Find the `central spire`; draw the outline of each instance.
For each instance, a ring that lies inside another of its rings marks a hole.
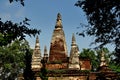
[[[51,62],[58,61],[62,62],[60,61],[65,62],[67,59],[67,47],[66,43],[65,36],[64,32],[62,28],[61,16],[59,12],[57,15],[57,17],[54,31],[53,32],[52,38],[50,46],[50,50],[49,61]]]
[[[36,40],[35,49],[36,49],[40,50],[39,39],[37,35]]]
[[[57,16],[55,28],[63,28],[62,25],[62,21],[60,12],[59,14],[58,12]]]
[[[76,40],[73,32],[72,37],[72,42],[71,46],[76,46]]]

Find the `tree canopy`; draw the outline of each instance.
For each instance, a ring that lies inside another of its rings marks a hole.
[[[1,17],[0,20],[0,79],[5,80],[12,80],[16,79],[19,75],[21,73],[25,74],[23,75],[26,80],[30,79],[32,80],[33,78],[33,76],[31,68],[31,54],[32,52],[29,46],[27,41],[25,40],[25,36],[27,35],[31,36],[35,36],[35,35],[40,33],[40,30],[35,29],[33,28],[29,28],[30,24],[27,22],[30,21],[28,18],[26,18],[22,21],[18,23],[15,23],[11,21],[2,21]],[[19,2],[24,6],[24,0],[9,0],[10,3],[14,2],[16,2],[14,1]]]
[[[24,22],[17,23],[11,22],[13,21],[8,21],[4,22],[0,20],[0,46],[6,45],[10,43],[16,39],[17,39],[17,38],[21,40],[25,38],[26,34],[30,36],[33,36],[31,35],[36,36],[34,35],[38,33],[39,35],[40,30],[34,29],[30,29],[29,30],[28,25],[31,25],[28,23],[29,19],[25,18],[26,19],[22,21]]]
[[[85,13],[86,13],[88,22],[89,22],[90,26],[88,26],[86,30],[86,34],[90,36],[95,36],[96,40],[95,38],[95,43],[98,42],[96,43],[101,43],[101,46],[106,44],[111,43],[115,44],[116,47],[120,48],[120,44],[119,46],[120,42],[120,0],[80,0],[74,5],[81,7]]]
[[[89,36],[94,36],[95,38],[94,43],[98,43],[100,44],[99,47],[102,47],[107,44],[111,44],[115,46],[116,54],[116,59],[119,63],[120,62],[120,58],[119,60],[120,54],[120,0],[78,0],[75,5],[82,8],[83,10],[86,14],[89,25],[85,27],[85,31],[79,33],[81,34],[79,35],[83,34],[87,34]]]
[[[0,64],[1,72],[0,79],[5,80],[11,80],[15,79],[18,75],[18,74],[23,73],[24,68],[28,67],[25,65],[26,61],[26,54],[27,54],[31,55],[30,46],[29,46],[27,41],[25,40],[20,40],[22,41],[16,40],[14,42],[7,46],[4,46],[0,47]],[[28,62],[31,62],[30,59],[31,61],[30,57],[28,57],[27,58],[29,58],[29,61],[27,61]]]
[[[35,34],[39,34],[40,32],[41,31],[33,28],[29,29],[31,28],[27,27],[31,25],[27,22],[30,21],[28,18],[26,18],[22,21],[18,23],[15,23],[11,21],[4,21],[6,22],[2,21],[1,17],[0,19],[0,46],[6,46],[7,45],[16,39],[22,40],[23,38],[24,40],[26,35],[33,36],[35,36]],[[22,6],[23,5],[24,7],[24,0],[9,0],[10,3],[15,2],[20,2]]]

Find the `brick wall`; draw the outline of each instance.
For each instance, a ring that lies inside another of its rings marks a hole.
[[[56,64],[52,63],[54,64],[48,64],[50,63],[46,64],[46,68],[50,70],[53,69],[53,70],[56,69],[67,69],[67,63]]]

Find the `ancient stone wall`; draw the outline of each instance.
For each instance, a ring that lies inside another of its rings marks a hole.
[[[89,80],[95,80],[97,76],[96,77],[97,72],[91,72],[89,76]]]
[[[46,69],[50,70],[54,69],[52,70],[59,69],[67,69],[68,68],[67,65],[68,67],[67,63],[56,64],[52,63],[54,64],[48,64],[50,63],[46,64]]]
[[[62,77],[49,77],[48,80],[87,80],[87,76],[74,76],[64,77],[60,76]]]

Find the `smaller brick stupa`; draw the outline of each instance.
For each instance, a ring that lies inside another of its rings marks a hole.
[[[100,63],[98,70],[98,71],[103,72],[109,71],[110,73],[111,70],[108,66],[108,65],[105,58],[105,54],[103,50],[102,50],[101,54]]]
[[[42,59],[41,54],[40,48],[39,39],[37,35],[36,41],[35,48],[33,52],[32,58],[31,67],[33,71],[39,71],[40,70],[42,66],[41,59]]]
[[[96,79],[97,80],[118,80],[118,76],[117,72],[116,72],[109,68],[109,64],[108,66],[105,56],[105,52],[102,50],[101,54],[101,58],[100,61],[101,61],[99,66],[98,69],[96,76],[97,74]]]
[[[101,59],[100,66],[100,67],[104,66],[108,66],[106,62],[105,55],[104,51],[102,49],[101,57],[100,61]]]
[[[77,46],[74,34],[73,33],[72,40],[71,49],[70,53],[69,62],[69,69],[80,69],[79,55],[80,54],[78,46]]]

